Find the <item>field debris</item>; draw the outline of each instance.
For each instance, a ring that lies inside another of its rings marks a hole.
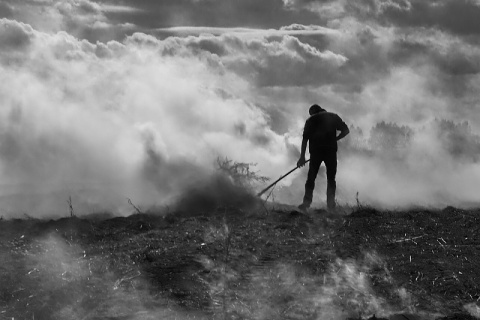
[[[204,215],[189,216],[172,212],[169,216],[134,214],[128,217],[82,218],[77,216],[49,221],[33,219],[0,220],[0,256],[2,260],[0,282],[2,289],[0,300],[1,318],[71,319],[150,319],[155,318],[176,319],[397,319],[401,314],[410,319],[464,319],[480,317],[480,263],[478,252],[480,241],[474,232],[480,221],[477,211],[467,211],[451,208],[440,211],[428,210],[385,212],[363,207],[348,214],[330,214],[321,209],[301,214],[290,207],[277,206],[267,217],[264,213],[222,208]]]

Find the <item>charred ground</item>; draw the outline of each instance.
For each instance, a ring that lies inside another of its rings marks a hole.
[[[357,208],[338,214],[312,210],[308,215],[283,206],[257,212],[245,212],[232,208],[224,208],[208,215],[190,216],[179,214],[159,215],[137,214],[126,217],[75,217],[49,221],[32,219],[0,221],[0,288],[0,319],[266,319],[365,319],[373,317],[388,317],[398,313],[430,319],[468,319],[480,313],[475,303],[480,300],[480,239],[477,235],[480,227],[480,211],[449,208],[438,210],[381,211],[369,208]]]

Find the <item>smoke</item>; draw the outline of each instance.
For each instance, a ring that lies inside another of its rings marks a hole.
[[[154,38],[139,34],[127,39],[124,44],[114,42],[93,44],[78,40],[65,33],[51,35],[38,32],[27,25],[2,19],[2,46],[9,50],[2,52],[1,81],[9,85],[1,88],[0,156],[2,181],[6,206],[2,208],[7,214],[24,211],[34,214],[55,214],[65,210],[61,203],[72,193],[73,205],[82,210],[109,209],[117,212],[124,210],[122,199],[128,197],[144,205],[165,204],[176,197],[200,178],[209,175],[216,157],[226,155],[238,161],[267,163],[271,153],[278,155],[274,162],[281,165],[287,162],[288,155],[284,155],[285,140],[268,128],[267,114],[249,102],[236,96],[226,97],[219,92],[231,86],[245,88],[246,82],[231,74],[224,74],[199,59],[163,56],[159,51],[162,44]],[[39,194],[39,202],[31,203],[32,199]],[[261,171],[272,175],[274,169]]]
[[[303,125],[309,104],[319,103],[328,110],[339,113],[352,129],[351,139],[370,141],[370,130],[383,121],[407,126],[415,132],[400,153],[374,149],[370,143],[361,153],[341,150],[338,174],[339,202],[352,202],[358,191],[362,201],[390,207],[414,205],[468,205],[476,200],[473,189],[479,180],[477,160],[458,156],[454,153],[471,154],[462,149],[471,142],[441,135],[442,129],[421,129],[437,118],[463,122],[470,113],[472,133],[478,128],[477,118],[468,111],[473,102],[457,96],[460,91],[464,97],[472,96],[476,77],[458,78],[454,88],[448,85],[449,78],[443,66],[451,50],[458,56],[477,54],[474,48],[466,47],[444,35],[433,34],[446,48],[447,53],[437,53],[430,62],[423,58],[435,50],[429,47],[403,54],[409,47],[397,41],[397,31],[383,27],[367,27],[356,21],[342,21],[336,30],[315,35],[272,34],[268,32],[172,37],[163,40],[138,32],[120,42],[114,41],[93,43],[78,39],[65,32],[45,33],[15,20],[0,19],[0,82],[8,84],[0,88],[0,191],[3,215],[62,215],[68,212],[66,201],[70,195],[77,214],[108,210],[123,214],[131,212],[126,197],[142,207],[171,204],[180,199],[188,199],[187,190],[210,183],[206,190],[216,193],[221,184],[213,178],[215,158],[226,156],[236,161],[259,164],[256,168],[262,175],[275,178],[291,169],[297,160]],[[306,170],[281,182],[276,201],[297,203],[301,199]],[[403,42],[418,43],[428,35],[418,32],[408,36]],[[402,54],[402,65],[394,65],[391,59]],[[320,174],[318,188],[322,195],[324,184]],[[364,133],[361,138],[355,135],[357,126]],[[460,112],[453,105],[457,103],[464,105]]]
[[[463,132],[456,130],[469,127],[466,123],[456,125],[450,122],[453,127],[448,128],[445,121],[433,121],[424,127],[415,129],[396,126],[392,124],[386,125],[385,131],[379,134],[378,127],[372,129],[367,153],[354,152],[352,156],[347,155],[340,163],[343,170],[340,174],[340,179],[349,179],[350,183],[346,187],[351,195],[355,193],[355,189],[359,191],[361,200],[387,207],[402,206],[406,204],[436,207],[449,205],[466,206],[479,205],[473,191],[479,177],[479,165],[477,155],[480,139],[467,131]],[[394,132],[389,134],[388,129]],[[367,181],[364,176],[369,176]]]
[[[478,156],[480,148],[480,136],[474,134],[467,122],[459,123],[443,120],[433,120],[420,127],[401,126],[394,123],[379,122],[367,134],[358,128],[353,128],[351,135],[340,144],[337,180],[337,197],[340,204],[353,204],[358,200],[364,205],[373,205],[385,208],[412,206],[440,207],[451,205],[462,207],[478,206],[478,200],[474,190],[479,177],[480,167]],[[316,205],[323,205],[326,183],[325,168],[321,169],[317,181]],[[306,172],[304,172],[292,182],[295,188],[302,190]],[[292,199],[299,196],[289,194],[289,188],[280,188],[279,195]]]
[[[476,318],[480,318],[480,307],[474,303],[469,303],[465,305],[464,308],[470,315]]]
[[[231,316],[258,320],[277,318],[346,319],[365,319],[374,315],[384,317],[403,312],[421,314],[422,318],[429,319],[434,317],[415,309],[416,300],[405,288],[399,287],[392,277],[385,261],[374,252],[366,252],[357,259],[342,259],[333,257],[325,271],[314,274],[301,266],[281,262],[263,263],[259,261],[245,272],[245,265],[232,263],[224,265],[221,260],[212,260],[202,255],[195,257],[204,270],[195,273],[204,285],[201,290],[207,290],[208,309],[197,310],[181,307],[175,297],[159,293],[147,269],[131,258],[145,251],[134,243],[140,239],[132,238],[124,243],[113,242],[101,243],[94,247],[78,243],[75,236],[70,237],[77,229],[68,230],[62,228],[62,234],[42,232],[40,237],[23,236],[19,239],[14,239],[18,256],[12,266],[18,266],[11,274],[19,280],[3,279],[7,292],[12,293],[12,298],[5,301],[6,315],[18,317],[60,319],[90,319],[116,317],[136,319],[210,319]],[[216,228],[210,224],[203,237],[206,243],[218,242],[224,243],[229,234],[228,227]],[[245,252],[232,250],[232,259],[245,256]],[[474,304],[464,306],[472,314],[479,314]],[[50,225],[52,229],[61,225]],[[74,224],[79,227],[78,221]]]
[[[10,302],[5,306],[10,314],[19,317],[45,319],[92,319],[116,317],[127,317],[133,319],[209,319],[200,312],[182,310],[172,301],[157,294],[153,296],[151,285],[139,267],[128,257],[128,253],[122,252],[111,252],[107,247],[101,256],[93,254],[75,242],[71,242],[55,234],[55,232],[32,240],[32,246],[23,253],[27,253],[24,267],[26,273],[21,272],[22,277],[19,283],[14,284],[26,294],[16,293],[19,300]]]
[[[186,188],[176,201],[174,210],[192,215],[199,214],[212,214],[218,209],[224,207],[231,207],[239,209],[250,209],[254,208],[259,204],[259,200],[244,186],[236,184],[227,176],[220,174],[214,174],[202,181],[197,182]]]
[[[266,319],[300,318],[323,319],[366,319],[373,316],[382,317],[388,317],[396,313],[406,312],[413,313],[423,313],[415,309],[415,298],[409,294],[405,288],[397,286],[383,260],[375,253],[370,252],[363,255],[359,260],[349,259],[345,260],[337,258],[330,264],[324,273],[312,274],[301,267],[286,263],[264,264],[259,263],[248,276],[243,275],[232,268],[225,268],[204,256],[200,261],[211,273],[208,280],[211,290],[212,299],[218,303],[226,313],[239,317],[259,320]],[[245,280],[249,283],[239,285],[239,280]],[[425,314],[426,318],[434,318]],[[372,287],[372,281],[377,282]],[[375,291],[381,287],[381,292]]]

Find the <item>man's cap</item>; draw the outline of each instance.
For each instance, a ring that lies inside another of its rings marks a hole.
[[[309,109],[309,114],[312,115],[319,113],[323,111],[325,111],[325,109],[324,109],[317,104],[312,105]]]

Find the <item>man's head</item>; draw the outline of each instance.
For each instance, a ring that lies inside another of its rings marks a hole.
[[[309,114],[312,115],[325,111],[325,110],[318,105],[316,104],[312,105],[309,109]]]

